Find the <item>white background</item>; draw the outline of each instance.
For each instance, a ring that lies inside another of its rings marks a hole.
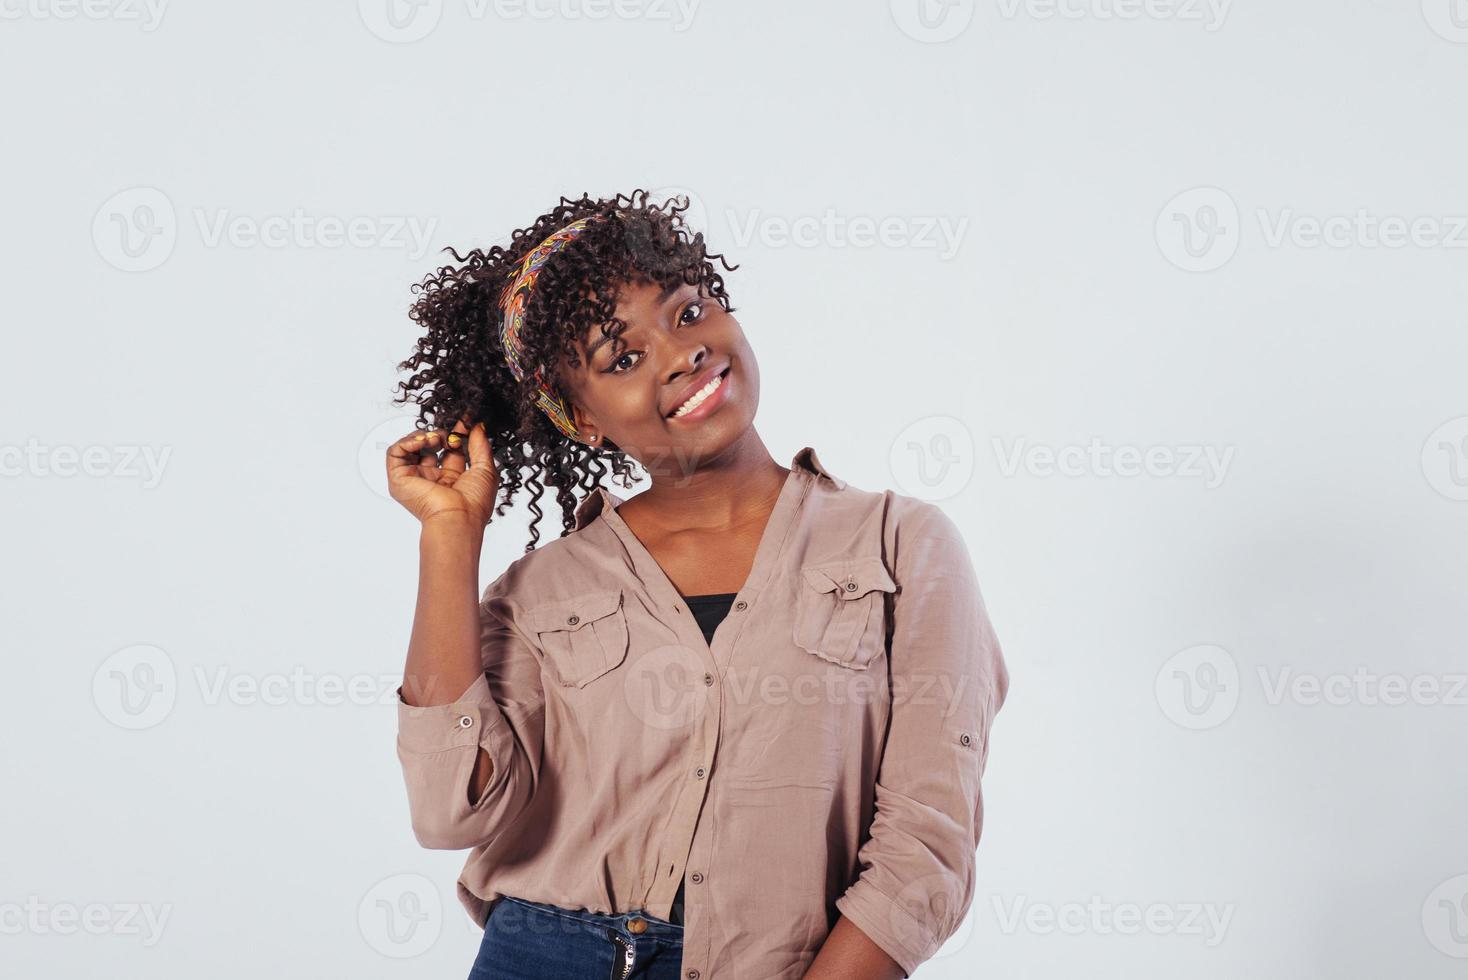
[[[742,265],[726,281],[764,376],[759,431],[782,464],[807,443],[849,483],[937,499],[966,532],[1014,684],[992,733],[977,891],[968,922],[920,977],[1460,977],[1468,963],[1465,563],[1468,542],[1467,185],[1468,3],[1112,0],[818,3],[623,1],[622,6],[391,1],[244,4],[0,0],[4,385],[0,385],[4,645],[0,960],[10,977],[458,977],[468,973],[480,936],[452,891],[463,853],[422,851],[410,835],[391,697],[402,668],[416,581],[416,524],[379,492],[380,441],[411,428],[389,397],[414,339],[409,290],[448,246],[490,246],[567,196],[661,189],[691,192],[712,245]],[[523,522],[489,539],[482,582],[520,554]],[[330,228],[356,219],[358,244],[341,244]]]

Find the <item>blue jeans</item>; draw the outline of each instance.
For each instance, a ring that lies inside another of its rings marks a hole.
[[[483,940],[468,980],[650,980],[679,980],[684,927],[639,911],[613,915],[576,910],[504,896],[495,904],[486,923]]]

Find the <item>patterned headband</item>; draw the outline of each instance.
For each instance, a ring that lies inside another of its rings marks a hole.
[[[587,228],[598,216],[593,215],[572,222],[549,236],[525,256],[518,270],[501,294],[500,307],[503,312],[499,333],[502,347],[511,371],[517,381],[523,379],[525,372],[523,362],[524,354],[520,334],[525,322],[529,297],[540,274],[550,257],[564,248]],[[569,406],[537,368],[535,376],[538,385],[537,404],[563,434],[574,439],[578,431],[573,421]]]

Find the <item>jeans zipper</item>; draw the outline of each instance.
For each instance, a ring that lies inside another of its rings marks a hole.
[[[617,951],[617,956],[614,962],[610,980],[627,980],[632,971],[635,959],[635,947],[628,943],[612,930],[607,930],[607,934]]]

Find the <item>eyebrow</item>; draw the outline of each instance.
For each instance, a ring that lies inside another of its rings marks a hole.
[[[614,337],[603,334],[586,348],[586,356],[588,363],[603,345],[620,336],[620,333]],[[680,282],[661,290],[656,300],[656,305],[661,306],[675,293],[688,284]]]

